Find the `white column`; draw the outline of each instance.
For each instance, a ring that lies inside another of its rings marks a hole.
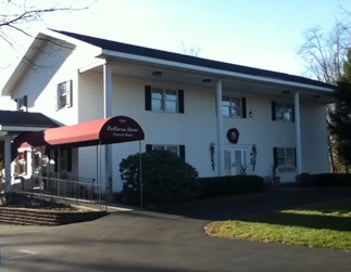
[[[217,172],[219,176],[224,176],[224,165],[223,144],[223,121],[221,109],[222,93],[222,81],[218,80],[216,88],[216,100],[217,120]]]
[[[104,98],[103,96],[104,102],[104,118],[106,118],[112,116],[112,101],[113,95],[112,73],[111,66],[107,63],[105,63],[103,67],[103,75],[104,87],[103,85],[104,91]]]
[[[301,122],[300,115],[301,117],[300,108],[300,104],[299,93],[297,90],[294,94],[294,102],[295,122],[296,142],[296,160],[297,174],[301,174],[302,172],[302,160],[301,133]]]
[[[12,180],[12,176],[11,165],[12,159],[11,140],[11,135],[7,134],[8,135],[5,135],[4,147],[4,151],[5,171],[5,191],[6,193],[10,193],[12,190],[11,182]]]
[[[112,71],[112,67],[106,62],[103,67],[104,93],[104,118],[107,118],[112,116],[113,94]],[[108,145],[105,145],[105,186],[108,187],[108,191],[112,193],[112,147],[110,144],[106,144]]]

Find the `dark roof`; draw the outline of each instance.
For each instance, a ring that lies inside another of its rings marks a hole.
[[[99,47],[103,49],[108,50],[150,57],[187,64],[200,66],[230,71],[245,74],[281,80],[289,81],[317,86],[327,88],[335,88],[335,86],[322,82],[299,76],[278,72],[234,64],[201,58],[177,53],[173,53],[165,51],[143,47],[109,40],[65,31],[53,30],[54,31]]]
[[[58,127],[59,125],[58,123],[46,116],[41,113],[29,112],[18,111],[14,111],[0,110],[0,125],[3,126],[27,127],[44,127],[42,128]]]

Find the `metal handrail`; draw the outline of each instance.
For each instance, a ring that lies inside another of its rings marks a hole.
[[[35,175],[29,180],[23,181],[23,184],[16,189],[21,191],[44,194],[53,197],[58,197],[66,200],[70,202],[74,202],[83,205],[98,207],[100,209],[106,209],[106,205],[103,193],[103,187],[97,183],[95,179],[83,178],[74,177],[60,178],[53,176],[43,176]],[[25,185],[24,182],[31,183]],[[84,181],[80,181],[83,179]]]

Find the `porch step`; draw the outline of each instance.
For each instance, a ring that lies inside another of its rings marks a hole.
[[[55,210],[33,209],[24,208],[4,207],[0,207],[0,223],[6,224],[27,225],[42,225],[51,226],[65,224],[87,221],[93,220],[103,216],[108,213],[105,211],[69,211]]]

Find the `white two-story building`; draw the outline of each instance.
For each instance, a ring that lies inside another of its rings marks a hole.
[[[320,173],[329,171],[328,146],[325,105],[330,102],[334,87],[324,83],[302,77],[158,50],[62,31],[47,30],[38,34],[2,89],[2,94],[16,100],[21,109],[30,112],[40,112],[64,126],[73,126],[77,132],[88,122],[116,116],[126,116],[136,121],[143,130],[145,137],[141,142],[132,142],[108,144],[97,152],[96,141],[92,145],[80,146],[70,142],[64,130],[57,130],[56,138],[62,137],[63,142],[48,143],[53,149],[62,145],[59,171],[67,175],[99,179],[115,192],[122,188],[119,170],[119,162],[128,155],[157,148],[164,148],[175,152],[198,170],[200,176],[216,176],[246,174],[266,176],[278,175],[282,182],[294,180],[296,175],[303,172]],[[102,159],[97,163],[98,152],[103,152]],[[98,164],[102,164],[102,174],[98,173]]]

